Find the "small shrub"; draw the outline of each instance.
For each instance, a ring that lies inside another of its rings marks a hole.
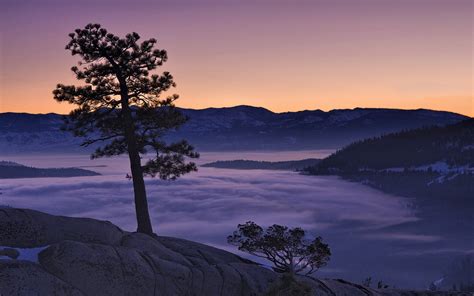
[[[290,229],[288,227],[274,224],[265,230],[254,222],[250,221],[243,224],[239,224],[237,230],[231,235],[227,239],[229,243],[238,246],[239,250],[246,252],[258,257],[264,258],[272,262],[274,271],[284,273],[289,273],[290,275],[301,274],[308,275],[316,271],[327,264],[331,254],[329,246],[323,243],[321,237],[317,237],[313,239],[307,239],[305,231],[298,227]]]

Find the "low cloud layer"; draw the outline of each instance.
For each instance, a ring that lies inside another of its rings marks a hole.
[[[421,251],[428,244],[433,244],[443,239],[414,231],[388,232],[388,227],[416,222],[418,218],[413,213],[407,200],[385,194],[358,184],[346,182],[334,177],[303,176],[293,172],[275,171],[247,171],[201,168],[198,173],[191,174],[173,182],[150,179],[146,180],[151,215],[155,231],[161,235],[181,237],[209,244],[235,252],[235,248],[226,244],[226,237],[241,223],[251,220],[263,225],[279,224],[302,227],[315,235],[322,235],[332,248],[334,254],[328,269],[321,269],[321,275],[344,278],[360,282],[369,276],[399,285],[420,287],[438,276],[438,270],[425,270],[424,266],[410,256],[405,260],[402,253]],[[122,163],[116,166],[114,160],[107,160],[108,167],[96,169],[103,170],[104,176],[92,177],[3,180],[0,184],[0,204],[10,206],[36,209],[48,213],[109,220],[126,230],[135,231],[136,223],[133,202],[132,183],[124,177],[126,172]],[[58,166],[53,162],[50,166]]]
[[[215,238],[217,228],[227,233],[235,228],[237,224],[250,220],[265,225],[277,223],[293,226],[302,226],[315,233],[330,231],[361,231],[371,229],[377,229],[410,221],[416,220],[402,199],[384,195],[361,185],[342,181],[335,177],[317,177],[303,176],[290,172],[266,171],[244,171],[201,168],[199,172],[173,182],[147,179],[147,187],[153,224],[161,234],[176,235],[201,240],[205,238],[215,244],[224,239],[224,234],[221,239]],[[4,204],[19,207],[33,208],[51,213],[78,216],[86,216],[109,220],[128,230],[134,230],[135,224],[133,201],[132,183],[118,174],[91,178],[84,177],[61,179],[57,178],[21,180],[7,180],[2,186],[3,195],[0,201]],[[350,229],[346,229],[348,224],[352,225]]]

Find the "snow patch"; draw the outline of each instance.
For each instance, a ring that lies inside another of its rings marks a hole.
[[[451,167],[445,162],[443,161],[439,161],[437,162],[432,164],[421,166],[414,168],[414,170],[423,171],[427,171],[431,169],[433,171],[444,173],[447,173],[451,171]]]
[[[439,161],[434,163],[416,167],[409,167],[408,170],[413,171],[419,171],[426,172],[430,170],[434,172],[436,172],[446,175],[444,174],[455,173],[461,173],[470,171],[474,170],[474,168],[470,168],[469,166],[451,166],[445,162],[443,161]],[[382,171],[389,172],[402,172],[406,169],[405,168],[395,167],[391,168],[387,168]]]
[[[33,248],[13,248],[17,250],[18,250],[20,254],[18,258],[16,260],[24,260],[33,262],[38,263],[38,254],[45,249],[49,247],[49,245],[46,246]],[[14,260],[6,256],[0,256],[0,259],[3,259]],[[4,246],[0,246],[0,249],[5,248],[10,248],[12,247]]]

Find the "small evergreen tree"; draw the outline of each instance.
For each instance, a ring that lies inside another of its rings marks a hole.
[[[296,274],[303,274],[308,275],[316,271],[327,264],[331,254],[329,246],[323,243],[321,237],[317,237],[311,240],[306,238],[306,234],[304,230],[298,227],[290,229],[288,227],[274,224],[265,230],[254,222],[250,221],[243,224],[239,224],[238,229],[231,235],[227,239],[229,243],[238,246],[239,250],[249,253],[255,256],[267,259],[274,264],[273,269],[277,272],[287,273],[292,276]]]
[[[196,164],[186,161],[186,157],[195,158],[199,156],[186,141],[168,144],[161,139],[164,133],[181,125],[188,119],[173,106],[178,95],[172,95],[162,99],[160,95],[176,85],[172,75],[167,72],[151,75],[150,72],[167,61],[167,51],[160,49],[155,49],[156,39],[149,39],[139,43],[140,36],[134,32],[122,38],[110,33],[98,24],[89,24],[83,29],[78,29],[69,34],[70,40],[66,47],[74,55],[79,55],[82,59],[77,66],[71,68],[77,79],[84,83],[80,86],[58,84],[53,92],[55,101],[66,102],[79,106],[66,118],[65,129],[73,132],[75,136],[85,137],[83,146],[104,142],[103,146],[98,148],[90,157],[94,158],[128,154],[133,182],[135,207],[138,227],[136,231],[149,234],[153,232],[148,210],[148,205],[144,180],[144,175],[158,176],[162,179],[175,179],[183,174],[196,170]],[[142,166],[141,159],[149,151],[155,155]]]

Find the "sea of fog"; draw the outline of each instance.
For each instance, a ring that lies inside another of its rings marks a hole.
[[[443,235],[418,229],[416,225],[420,219],[414,210],[409,199],[388,195],[362,185],[345,181],[337,177],[318,177],[301,175],[295,172],[282,171],[215,169],[201,167],[198,172],[187,175],[176,181],[146,180],[151,215],[155,231],[160,235],[180,237],[208,244],[234,252],[236,248],[226,243],[226,237],[241,223],[251,220],[263,225],[278,224],[303,227],[313,235],[321,235],[330,245],[333,254],[330,264],[316,274],[321,277],[341,278],[361,283],[367,277],[404,288],[426,288],[431,281],[441,278],[443,270],[454,255],[464,252],[451,245],[446,252],[436,251],[445,244]],[[129,172],[127,157],[118,157],[91,161],[87,155],[31,155],[0,157],[0,160],[11,160],[25,165],[39,167],[82,167],[99,172],[102,176],[66,178],[47,178],[0,180],[0,204],[15,207],[36,209],[47,213],[109,220],[126,230],[133,231],[136,226],[133,202],[132,183],[124,176]],[[264,152],[202,153],[199,164],[217,160],[246,159],[261,160],[291,160],[324,157],[332,151],[300,151],[296,152]],[[249,258],[246,254],[238,253]]]

